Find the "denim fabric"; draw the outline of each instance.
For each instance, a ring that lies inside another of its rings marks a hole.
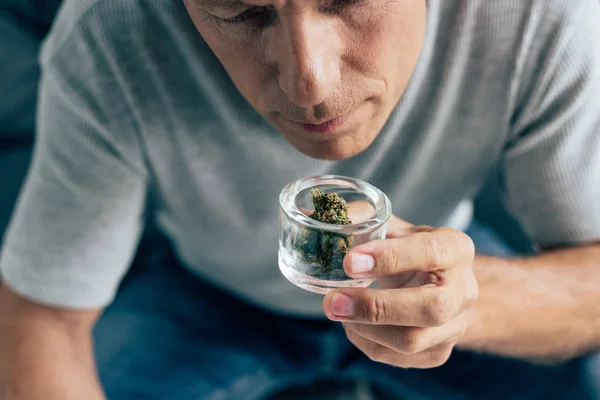
[[[95,331],[97,358],[101,379],[110,400],[205,400],[238,400],[263,399],[280,390],[293,386],[304,386],[323,379],[344,383],[359,380],[367,380],[384,392],[384,399],[516,399],[598,400],[598,390],[591,387],[597,383],[600,364],[597,357],[573,361],[559,367],[541,367],[517,361],[455,351],[447,364],[439,368],[427,370],[406,370],[375,363],[366,358],[348,342],[340,325],[326,320],[298,319],[261,310],[215,288],[188,274],[165,249],[161,247],[150,261],[124,284],[115,302],[106,310]],[[479,252],[495,255],[509,255],[510,251],[492,231],[475,225],[467,232],[473,237]]]

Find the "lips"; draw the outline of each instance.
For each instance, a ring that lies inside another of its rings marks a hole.
[[[306,132],[315,133],[327,133],[332,132],[336,130],[342,126],[345,122],[345,117],[338,117],[333,119],[332,119],[320,124],[302,123],[303,127]]]
[[[309,134],[315,138],[321,137],[322,140],[329,140],[333,135],[346,131],[356,124],[357,119],[357,115],[362,109],[363,101],[350,108],[344,107],[348,111],[340,112],[341,107],[331,108],[328,110],[323,109],[319,111],[330,111],[318,113],[317,118],[306,114],[305,115],[285,116],[286,113],[276,112],[275,116],[284,127],[285,130],[298,134],[303,135]],[[327,115],[332,115],[336,117],[327,117]]]
[[[349,122],[353,113],[351,112],[337,117],[328,119],[324,118],[319,120],[309,119],[304,119],[288,118],[281,114],[279,114],[280,121],[286,125],[293,128],[295,130],[300,130],[305,133],[318,134],[322,134],[333,133],[341,128]]]

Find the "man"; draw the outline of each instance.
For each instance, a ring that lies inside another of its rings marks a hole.
[[[34,159],[0,258],[4,283],[0,297],[0,392],[3,399],[128,399],[257,399],[286,386],[324,377],[347,379],[365,378],[389,392],[419,398],[595,398],[592,353],[600,347],[600,119],[600,6],[596,0],[469,1],[451,0],[245,0],[132,1],[84,0],[65,2],[43,51],[37,140]],[[276,270],[278,192],[286,183],[302,176],[328,173],[350,175],[372,182],[391,197],[395,214],[387,239],[356,248],[343,261],[350,276],[378,278],[378,288],[336,290],[323,298],[293,287]],[[470,200],[499,164],[508,205],[540,250],[536,256],[503,258],[473,253],[486,250],[476,231],[470,230]],[[156,252],[156,259],[116,291],[133,257],[150,203],[154,219],[175,253]]]

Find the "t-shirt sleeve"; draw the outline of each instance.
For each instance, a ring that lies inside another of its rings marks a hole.
[[[546,26],[547,40],[539,45],[539,52],[530,52],[529,57],[536,62],[525,67],[530,75],[519,83],[523,94],[514,119],[514,137],[507,149],[503,163],[503,177],[509,209],[516,215],[537,246],[541,248],[577,245],[600,240],[600,1],[583,0],[579,2],[558,2],[566,8],[564,16],[557,20],[547,16],[539,23]],[[533,41],[540,40],[538,35]]]
[[[33,159],[0,253],[0,271],[5,284],[25,297],[42,304],[80,309],[101,308],[111,302],[121,279],[129,267],[142,232],[147,183],[147,175],[138,134],[118,82],[118,76],[111,69],[111,63],[102,52],[104,44],[95,36],[86,33],[86,27],[73,29],[66,35],[53,34],[41,57],[42,73],[39,91],[36,140]]]

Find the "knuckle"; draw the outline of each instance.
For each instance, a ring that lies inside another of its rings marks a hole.
[[[464,232],[449,228],[439,228],[438,233],[443,237],[448,249],[452,249],[452,262],[466,262],[470,263],[474,260],[476,251],[474,243],[470,236],[465,233]]]
[[[473,306],[477,303],[479,296],[479,285],[475,277],[472,273],[468,275],[466,286],[466,291],[465,289],[466,297],[466,303],[467,307]]]
[[[434,235],[429,234],[425,236],[424,250],[423,248],[424,253],[423,257],[426,265],[431,269],[440,269],[443,265],[443,257],[442,250],[440,242],[436,239]]]
[[[456,331],[451,334],[447,341],[447,343],[455,344],[465,335],[467,328],[466,324],[462,324]]]
[[[406,356],[397,355],[397,356],[393,358],[389,364],[395,367],[409,369],[413,366],[409,358],[405,357]]]
[[[428,225],[418,225],[414,227],[413,226],[413,231],[416,232],[429,232],[434,230],[434,228]]]
[[[383,254],[382,267],[386,269],[391,270],[395,269],[399,266],[401,261],[398,247],[392,245],[386,247]]]
[[[446,324],[452,317],[455,306],[455,301],[453,295],[444,290],[438,290],[430,296],[428,308],[428,312],[426,314],[426,319],[431,326],[441,326]]]
[[[383,346],[374,344],[373,346],[370,346],[369,351],[368,349],[367,355],[372,361],[380,363],[389,363],[390,356],[389,355],[389,351],[384,347]]]
[[[366,318],[368,322],[374,324],[379,325],[383,324],[387,321],[389,308],[386,300],[382,296],[375,294],[367,303]]]
[[[457,246],[460,251],[460,254],[462,254],[466,260],[474,260],[476,251],[475,245],[471,237],[464,233],[460,232],[460,238],[457,242]]]
[[[471,237],[464,235],[466,236],[465,245],[466,247],[465,252],[470,260],[474,260],[476,253],[476,248],[474,242]]]
[[[430,361],[430,366],[434,368],[439,367],[443,365],[448,361],[450,357],[452,352],[452,348],[448,348],[444,348],[433,351],[430,354],[431,358]]]
[[[399,352],[406,354],[415,354],[422,351],[421,344],[421,338],[417,331],[409,329],[406,329],[404,332],[401,340]]]

